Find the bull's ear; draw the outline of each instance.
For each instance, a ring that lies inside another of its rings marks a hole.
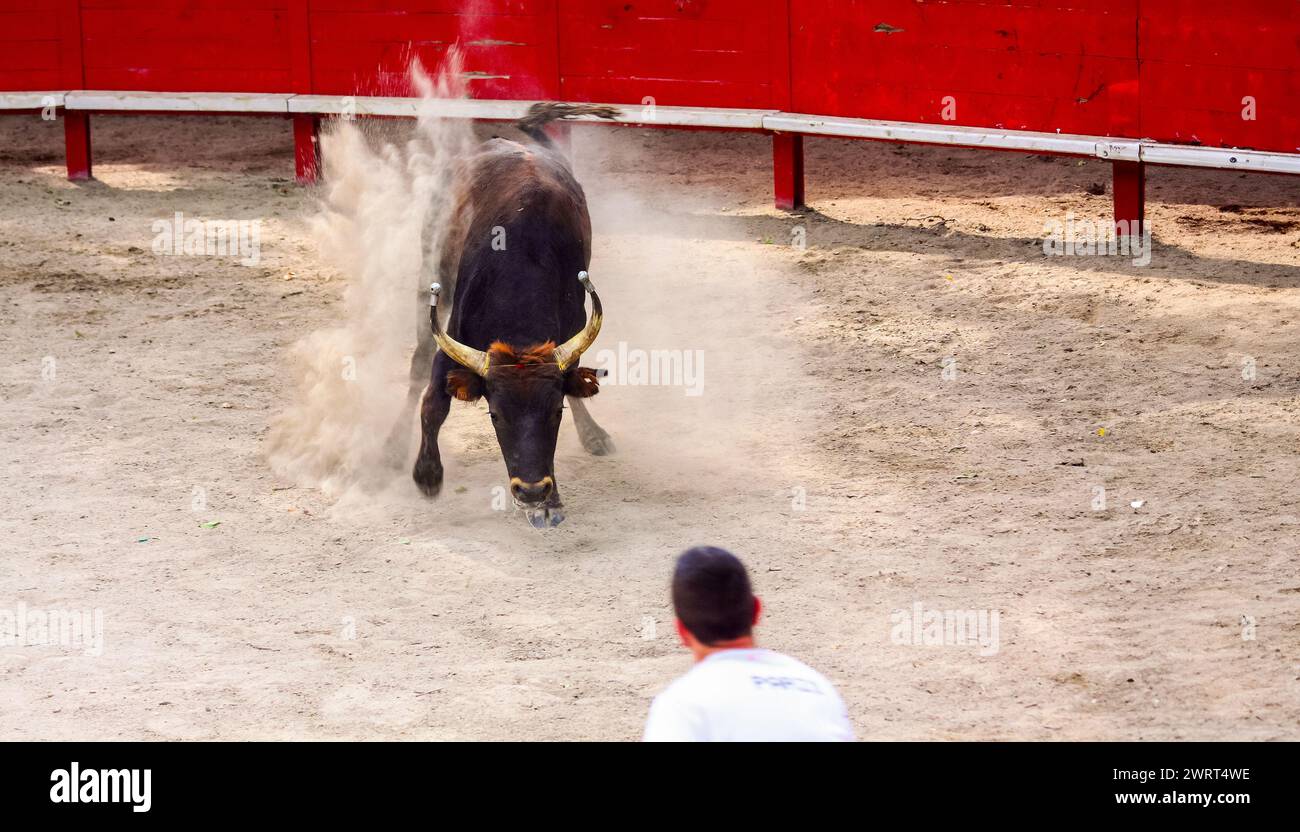
[[[577,367],[567,372],[564,378],[564,393],[570,397],[583,398],[594,396],[599,392],[599,381],[595,370],[589,368]]]
[[[454,369],[447,372],[446,381],[446,390],[449,395],[461,401],[468,402],[476,401],[483,395],[484,387],[483,379],[474,372],[464,369]]]

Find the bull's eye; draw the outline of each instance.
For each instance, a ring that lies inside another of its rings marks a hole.
[[[491,421],[495,424],[498,420],[498,415],[494,412],[490,411],[489,413]]]

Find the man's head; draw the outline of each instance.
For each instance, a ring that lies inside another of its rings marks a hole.
[[[761,603],[753,593],[748,574],[740,560],[725,550],[714,547],[696,547],[683,552],[678,558],[672,580],[672,599],[677,621],[677,628],[684,644],[695,653],[697,660],[715,649],[753,646],[752,632],[761,611]]]

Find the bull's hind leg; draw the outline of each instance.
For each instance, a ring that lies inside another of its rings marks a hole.
[[[583,398],[566,397],[573,415],[575,425],[582,447],[590,454],[600,456],[611,454],[616,450],[611,436],[598,425],[590,414]]]
[[[429,497],[437,496],[441,488],[444,473],[438,446],[438,437],[440,429],[449,411],[450,397],[446,390],[447,371],[454,366],[444,353],[438,352],[433,361],[430,383],[425,389],[420,401],[421,435],[421,444],[412,472],[413,479],[422,492]]]

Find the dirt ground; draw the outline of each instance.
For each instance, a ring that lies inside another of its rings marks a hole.
[[[319,249],[311,227],[322,191],[293,185],[290,126],[278,120],[97,118],[95,182],[72,185],[62,175],[62,125],[14,115],[0,119],[0,546],[0,609],[102,610],[103,655],[66,645],[0,646],[0,737],[7,739],[637,739],[652,695],[689,666],[673,632],[666,586],[674,554],[692,543],[722,544],[746,559],[767,609],[759,641],[808,661],[839,686],[861,739],[1300,739],[1300,181],[1170,168],[1150,171],[1148,205],[1156,246],[1147,268],[1114,256],[1045,257],[1045,222],[1109,216],[1109,169],[1104,163],[830,140],[808,141],[808,210],[791,216],[771,209],[769,143],[761,136],[579,127],[574,148],[597,230],[592,273],[607,308],[600,345],[704,351],[702,395],[671,386],[606,385],[590,407],[619,447],[614,457],[588,458],[566,425],[556,466],[569,520],[543,533],[492,503],[505,472],[482,406],[456,405],[443,434],[448,480],[438,501],[424,501],[401,473],[379,490],[326,488],[269,464],[268,434],[310,383],[295,368],[292,345],[338,323],[348,278]],[[179,211],[193,217],[261,220],[261,262],[153,254],[151,225]],[[998,611],[999,649],[898,643],[891,614],[919,603],[927,610]],[[365,366],[394,390],[407,368]]]

